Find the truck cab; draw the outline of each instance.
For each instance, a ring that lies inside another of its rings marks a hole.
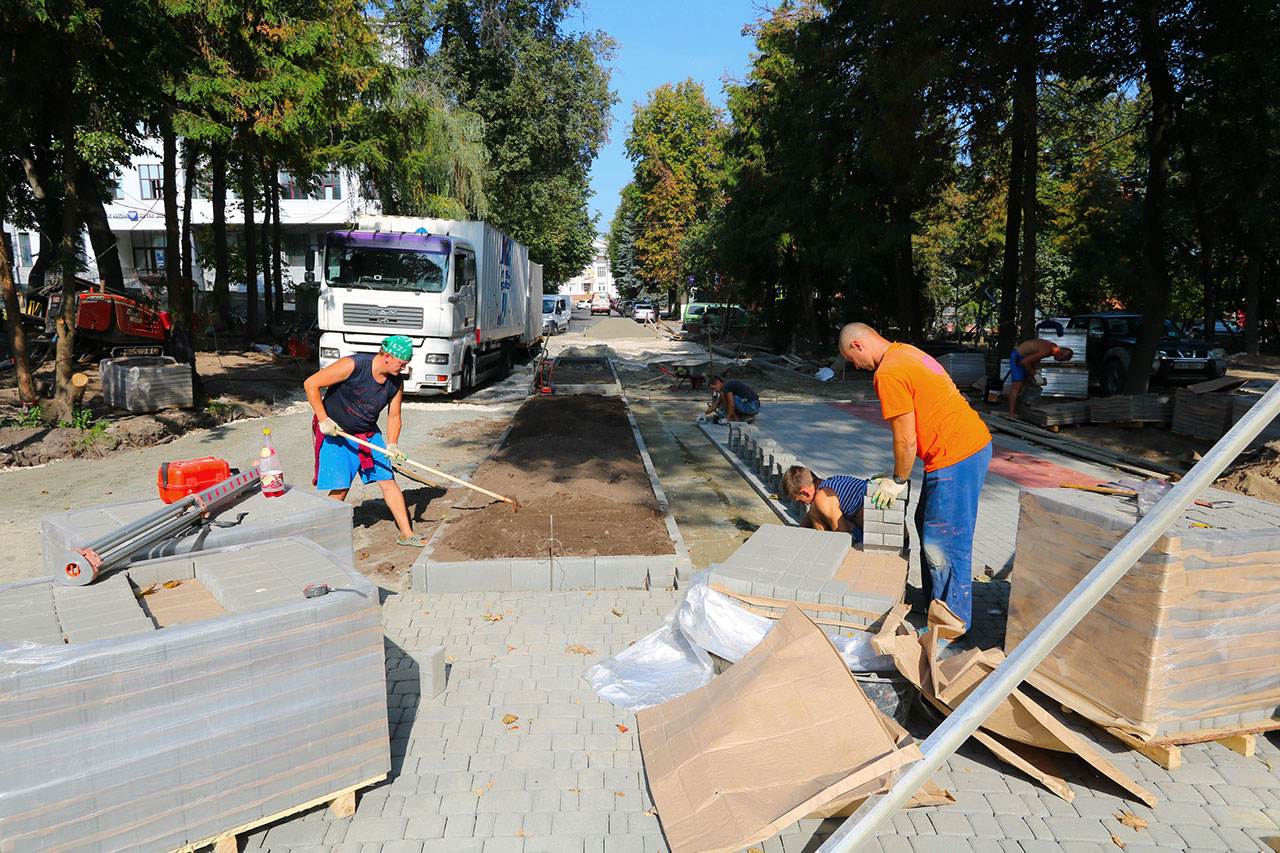
[[[484,223],[408,219],[403,230],[385,230],[381,221],[373,227],[330,232],[324,243],[318,316],[321,333],[319,352],[321,367],[357,352],[375,352],[388,334],[409,336],[415,350],[404,377],[407,394],[440,394],[471,388],[486,376],[506,376],[517,348],[530,346],[541,339],[540,314],[532,320],[532,296],[541,297],[540,274],[536,294],[531,292],[531,277],[541,269],[527,261],[527,249]]]

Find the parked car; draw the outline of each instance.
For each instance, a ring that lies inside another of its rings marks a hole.
[[[568,305],[568,298],[564,296],[547,295],[543,296],[543,334],[550,335],[568,332],[570,327],[571,317],[571,312]]]
[[[593,317],[598,314],[609,315],[613,301],[605,294],[597,294],[590,303],[590,312]]]
[[[584,298],[577,301],[575,305],[576,310],[586,310],[590,308],[592,304],[592,300]]]
[[[1142,315],[1134,313],[1105,312],[1072,316],[1068,329],[1085,331],[1087,336],[1086,360],[1091,381],[1099,384],[1104,394],[1117,394],[1123,391],[1132,355],[1143,321]],[[1227,365],[1224,348],[1183,335],[1172,322],[1166,320],[1153,365],[1152,381],[1160,383],[1213,379],[1226,375]]]
[[[657,315],[657,310],[653,303],[648,300],[639,300],[633,304],[631,312],[632,319],[637,322],[655,322]]]
[[[705,335],[709,329],[712,333],[718,333],[725,329],[739,331],[748,327],[749,317],[746,311],[735,305],[727,306],[708,306],[684,321],[683,330],[688,337]]]

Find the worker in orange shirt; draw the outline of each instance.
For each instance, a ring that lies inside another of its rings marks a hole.
[[[867,500],[873,508],[885,508],[903,493],[917,457],[924,463],[923,485],[917,502],[916,523],[921,538],[922,578],[926,598],[940,600],[969,628],[972,614],[972,547],[979,497],[992,455],[991,436],[982,420],[956,388],[948,373],[935,359],[911,345],[888,341],[865,323],[851,323],[840,330],[840,354],[859,369],[873,371],[874,388],[881,404],[882,416],[891,426],[893,436],[894,472],[869,481]]]

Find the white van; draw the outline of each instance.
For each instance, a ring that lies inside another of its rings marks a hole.
[[[548,335],[569,332],[571,317],[571,312],[567,296],[543,295],[543,334]]]

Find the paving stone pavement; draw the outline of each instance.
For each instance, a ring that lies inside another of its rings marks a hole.
[[[678,601],[680,592],[629,590],[555,593],[402,594],[389,596],[384,604],[393,767],[391,779],[361,796],[354,818],[334,821],[323,808],[250,833],[245,850],[371,853],[457,851],[535,853],[651,853],[666,849],[646,791],[634,716],[599,700],[580,677],[585,667],[655,630]],[[1111,836],[1124,841],[1126,851],[1164,849],[1261,850],[1264,838],[1280,831],[1280,737],[1259,738],[1257,756],[1247,759],[1216,744],[1185,747],[1183,768],[1170,772],[1104,738],[1097,741],[1122,769],[1144,782],[1162,798],[1155,810],[1136,804],[1078,760],[1064,756],[1058,766],[1077,794],[1070,804],[1022,776],[1007,772],[980,748],[968,747],[949,761],[934,780],[957,795],[956,805],[901,812],[872,848],[890,851],[1102,851],[1118,849]],[[838,823],[804,819],[755,849],[759,853],[813,851]],[[444,646],[450,665],[446,690],[432,700],[419,694],[418,662],[435,646]],[[1124,808],[1149,822],[1146,830],[1127,829],[1114,816]]]

